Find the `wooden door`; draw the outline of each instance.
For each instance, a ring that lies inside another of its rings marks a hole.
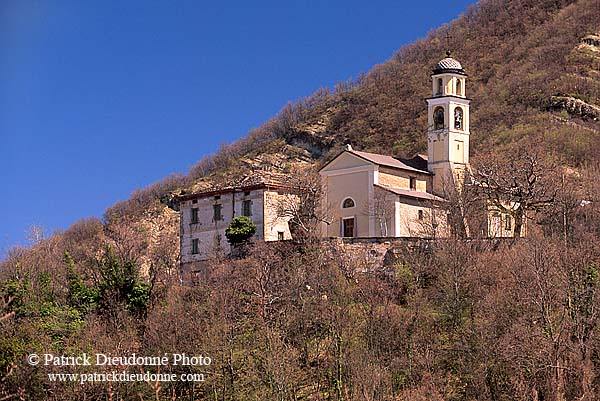
[[[343,228],[342,233],[343,231],[343,237],[354,237],[355,227],[355,219],[353,218],[347,218],[342,220],[343,224]]]

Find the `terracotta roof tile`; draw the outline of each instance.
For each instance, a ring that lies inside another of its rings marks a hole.
[[[246,175],[221,183],[214,184],[209,187],[190,193],[182,194],[177,197],[182,200],[195,198],[199,198],[212,195],[216,193],[229,192],[236,190],[242,190],[260,187],[289,187],[290,183],[290,176],[286,174],[266,171],[257,171],[250,174]]]
[[[379,165],[401,169],[418,172],[420,173],[431,174],[430,172],[413,167],[391,156],[378,154],[359,151],[351,150],[347,151],[371,162]]]

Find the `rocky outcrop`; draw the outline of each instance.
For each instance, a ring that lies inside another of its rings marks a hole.
[[[581,42],[589,46],[600,48],[600,35],[592,34],[593,35],[588,35],[581,39]]]
[[[146,238],[147,248],[140,261],[140,271],[145,275],[149,275],[153,263],[155,268],[172,269],[179,266],[179,213],[169,208],[162,205],[157,205],[146,210],[143,214],[143,218],[133,224],[137,232],[143,235]]]
[[[590,119],[596,121],[600,121],[600,107],[589,104],[579,99],[566,96],[552,96],[549,101],[548,110],[557,111],[566,110],[570,115],[574,115],[585,119]]]
[[[332,115],[336,113],[336,108],[331,107],[319,115],[309,119],[292,127],[284,134],[284,138],[287,143],[291,145],[308,151],[313,159],[318,159],[328,152],[334,145],[336,140],[335,135],[328,134],[328,128]]]
[[[304,130],[293,129],[286,133],[285,140],[291,145],[308,151],[313,159],[317,159],[323,156],[333,145],[333,141],[311,132]]]

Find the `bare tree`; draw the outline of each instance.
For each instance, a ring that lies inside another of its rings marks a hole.
[[[15,312],[10,310],[10,307],[14,300],[14,296],[7,294],[1,294],[3,295],[1,299],[0,300],[0,322],[14,316]]]
[[[532,152],[520,146],[510,154],[490,154],[480,157],[474,172],[475,183],[491,207],[499,211],[510,215],[515,221],[513,232],[515,238],[520,237],[526,218],[531,217],[529,212],[539,212],[553,204],[559,191],[555,178],[555,166],[551,163],[544,161],[538,152]]]
[[[26,239],[31,245],[35,245],[39,243],[46,238],[45,231],[44,227],[40,225],[34,224],[33,223],[26,231]]]
[[[470,238],[477,237],[485,232],[485,227],[487,226],[486,203],[476,184],[471,171],[466,170],[461,174],[454,178],[449,176],[442,178],[442,183],[439,195],[446,200],[443,202],[436,202],[432,203],[432,207],[436,210],[436,215],[440,221],[443,213],[445,214],[448,234],[453,237],[462,238]]]
[[[297,241],[304,242],[308,240],[313,240],[320,236],[320,224],[328,221],[326,210],[323,207],[321,202],[323,191],[319,174],[314,167],[309,167],[304,170],[299,172],[290,178],[289,185],[293,191],[293,195],[279,197],[275,202],[275,206],[277,217],[287,219],[292,237]]]
[[[374,218],[379,228],[379,232],[380,236],[385,237],[389,236],[389,231],[388,222],[393,221],[392,218],[394,214],[395,210],[394,204],[395,196],[382,189],[376,188],[373,195],[364,207],[366,215]]]
[[[105,233],[116,252],[121,260],[139,263],[148,247],[148,241],[147,234],[142,231],[139,226],[133,218],[127,217],[110,221],[105,227]]]
[[[588,180],[582,179],[580,174],[571,169],[565,168],[561,175],[559,185],[561,190],[557,193],[555,201],[552,205],[548,207],[540,217],[539,222],[543,227],[546,235],[554,235],[559,234],[566,243],[572,235],[574,225],[574,221],[578,210],[586,201],[582,190],[589,184]]]

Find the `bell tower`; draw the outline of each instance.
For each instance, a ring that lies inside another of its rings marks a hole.
[[[469,162],[469,106],[470,100],[466,96],[466,75],[460,63],[456,60],[450,57],[450,52],[447,52],[447,57],[438,62],[432,72],[432,96],[426,99],[428,104],[428,170],[434,174],[433,185],[433,192],[437,194],[443,194],[445,186],[449,184],[457,185],[464,176],[464,172]]]

